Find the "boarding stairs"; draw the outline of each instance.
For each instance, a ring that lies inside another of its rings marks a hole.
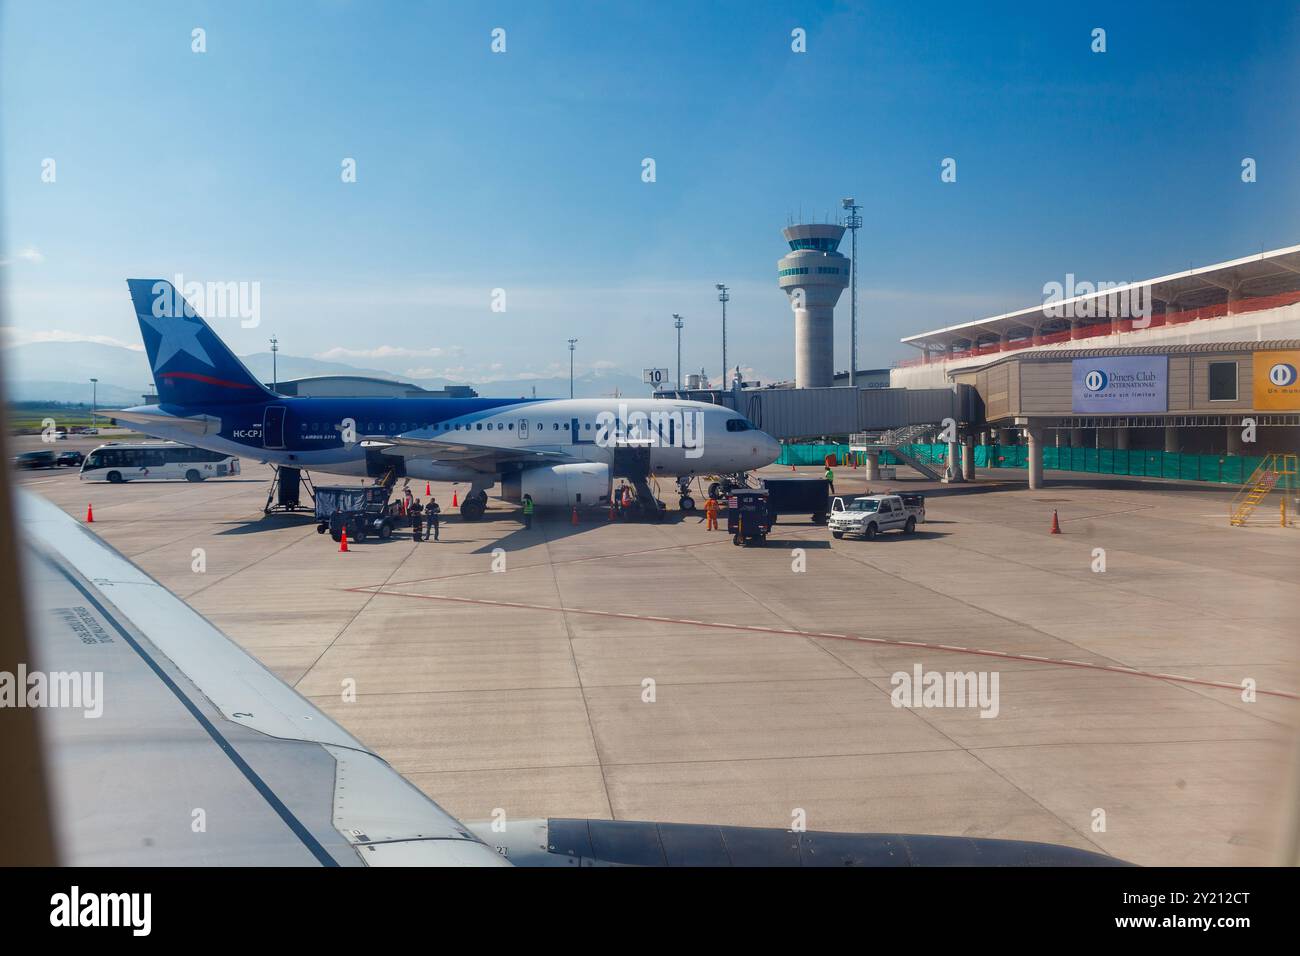
[[[944,466],[940,463],[932,462],[912,453],[909,448],[937,428],[935,424],[913,424],[879,434],[867,433],[857,433],[850,436],[850,450],[873,452],[888,451],[903,463],[930,480],[944,481]],[[935,470],[936,463],[940,466],[940,471]]]
[[[1275,454],[1267,455],[1232,500],[1229,507],[1229,521],[1231,526],[1238,527],[1245,526],[1256,509],[1281,482],[1284,490],[1294,491],[1296,487],[1297,463],[1298,456],[1294,454]],[[1282,505],[1282,524],[1286,524],[1285,499]]]
[[[663,520],[664,510],[660,505],[658,480],[655,475],[644,473],[637,473],[628,479],[633,488],[635,504],[640,513],[641,517],[653,520]]]
[[[273,474],[263,511],[267,515],[275,513],[293,513],[299,511],[312,511],[312,507],[301,503],[301,490],[304,486],[313,502],[315,498],[315,492],[309,473],[302,469],[285,466],[272,466]]]

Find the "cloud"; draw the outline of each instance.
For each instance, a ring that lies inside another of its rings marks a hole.
[[[86,334],[55,329],[36,331],[31,331],[11,326],[0,327],[0,338],[5,349],[22,345],[45,342],[62,342],[66,343],[85,342],[114,346],[128,349],[132,351],[143,352],[145,347],[139,343],[129,343],[107,336]]]
[[[31,264],[39,264],[44,262],[45,257],[40,251],[33,247],[28,246],[21,249],[11,257],[0,257],[0,267],[8,266],[20,262]]]

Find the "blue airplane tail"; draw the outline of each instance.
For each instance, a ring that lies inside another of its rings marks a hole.
[[[173,284],[163,279],[127,279],[128,285],[161,404],[204,405],[258,403],[276,398],[243,364],[218,337]]]

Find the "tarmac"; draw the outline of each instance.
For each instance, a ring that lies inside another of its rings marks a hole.
[[[184,599],[460,819],[586,817],[855,831],[928,833],[1043,841],[1094,850],[1146,865],[1238,865],[1271,863],[1300,706],[1296,555],[1300,529],[1277,527],[1275,510],[1247,529],[1227,526],[1229,489],[1048,473],[1046,489],[1030,492],[1020,471],[981,471],[975,484],[940,486],[907,475],[870,490],[926,490],[928,519],[915,535],[836,540],[804,516],[782,517],[765,547],[737,548],[724,532],[707,532],[701,515],[680,515],[668,486],[669,519],[661,524],[610,522],[604,512],[541,515],[524,531],[516,508],[492,498],[485,520],[465,523],[451,507],[452,485],[431,488],[446,514],[439,542],[365,541],[344,554],[309,516],[262,516],[270,470],[245,460],[243,477],[202,482],[81,483],[73,470],[25,472],[18,481],[80,517],[94,505],[95,532]],[[975,706],[895,706],[893,674],[973,672],[998,679],[996,717]],[[838,469],[840,494],[867,491],[862,471]],[[1056,511],[1063,534],[1048,534]],[[314,474],[319,483],[355,483]]]

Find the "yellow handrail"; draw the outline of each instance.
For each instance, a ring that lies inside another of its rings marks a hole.
[[[1278,484],[1282,476],[1296,476],[1299,455],[1286,453],[1271,453],[1264,458],[1229,503],[1229,520],[1231,526],[1243,526],[1255,509]],[[1294,488],[1294,481],[1287,483]]]

